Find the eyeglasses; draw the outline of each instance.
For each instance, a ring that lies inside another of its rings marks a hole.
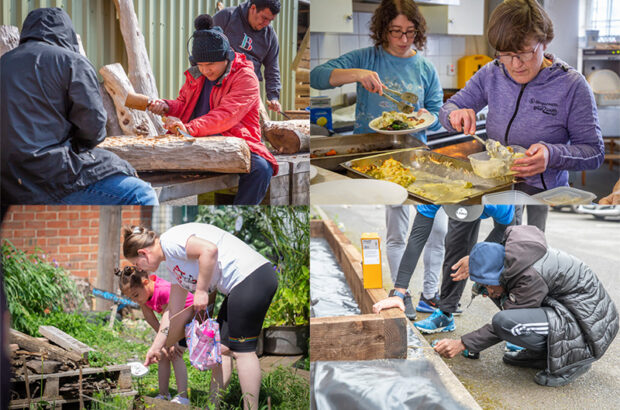
[[[391,29],[393,30],[388,30],[388,32],[392,38],[399,39],[401,39],[403,35],[406,35],[407,39],[411,39],[414,38],[416,31],[415,29],[407,30],[406,32],[399,29]]]
[[[514,58],[517,58],[520,62],[524,63],[528,62],[532,60],[535,54],[541,43],[538,43],[534,49],[530,51],[519,53],[500,54],[496,52],[495,56],[499,61],[505,65],[512,64]]]

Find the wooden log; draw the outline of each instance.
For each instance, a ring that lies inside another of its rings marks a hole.
[[[121,207],[113,207],[103,206],[99,208],[98,256],[97,261],[97,275],[96,284],[97,288],[115,293],[115,280],[114,269],[119,266],[120,258],[120,237],[119,233],[122,225],[121,211]],[[103,311],[111,308],[112,302],[102,298],[96,298],[95,303],[95,311]]]
[[[7,25],[0,25],[0,56],[18,46],[19,42],[20,35],[18,27]]]
[[[136,93],[123,69],[119,63],[107,65],[102,67],[99,71],[104,79],[104,85],[114,102],[119,123],[121,129],[125,135],[148,135],[152,136],[161,134],[163,132],[158,132],[146,112],[128,109],[124,105],[128,92]]]
[[[279,154],[292,154],[300,152],[309,152],[310,146],[310,124],[308,120],[299,120],[275,121],[267,121],[262,128],[262,132],[263,138],[267,140]]]
[[[82,56],[87,57],[86,53],[85,52],[81,38],[82,37],[78,34],[76,34],[77,39],[78,43],[79,52]]]
[[[62,363],[58,361],[48,360],[30,360],[26,362],[26,366],[36,374],[44,374],[53,373],[57,371],[60,367]]]
[[[88,360],[88,352],[95,350],[92,348],[62,331],[54,326],[39,326],[38,332],[54,343],[62,347],[66,350],[75,352],[81,355],[84,359]],[[108,257],[113,256],[108,253]],[[118,263],[118,260],[114,261]],[[118,243],[119,247],[120,243]]]
[[[103,83],[99,83],[99,91],[103,101],[103,106],[107,113],[106,132],[107,136],[116,136],[123,135],[123,132],[120,126],[114,102],[107,90],[105,88]]]
[[[11,343],[16,343],[23,349],[34,352],[45,353],[48,358],[52,360],[57,360],[63,362],[70,360],[71,361],[78,362],[83,358],[77,353],[67,351],[59,347],[54,346],[48,343],[44,343],[39,341],[35,338],[20,332],[12,328],[10,332]]]
[[[97,147],[111,151],[127,161],[138,171],[179,171],[237,173],[248,173],[251,165],[251,159],[249,147],[243,139],[234,137],[207,137],[188,139],[169,134],[155,138],[137,136],[109,137]]]
[[[158,92],[152,69],[147,51],[143,34],[141,32],[137,17],[132,0],[115,0],[115,4],[117,11],[121,33],[124,40],[128,58],[128,77],[136,92],[149,96],[153,99],[158,99]],[[153,124],[156,130],[156,134],[164,134],[165,130],[158,117],[154,113],[147,113]]]

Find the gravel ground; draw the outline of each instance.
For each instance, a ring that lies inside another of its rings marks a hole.
[[[480,360],[469,360],[461,356],[444,360],[483,408],[529,409],[540,408],[549,409],[592,408],[605,409],[618,408],[618,393],[620,389],[620,337],[617,337],[601,360],[594,363],[590,371],[570,385],[558,388],[550,388],[537,385],[533,380],[536,370],[510,367],[502,363],[503,343],[482,352]],[[594,270],[620,310],[620,282],[617,277],[620,260],[620,222],[595,220],[592,216],[551,210],[549,214],[546,235],[549,246],[563,250],[581,259]],[[323,210],[338,224],[355,246],[359,247],[359,237],[362,232],[377,232],[385,239],[385,225],[384,208],[380,206],[323,206]],[[479,297],[472,304],[456,321],[457,331],[442,336],[457,338],[489,322],[497,309],[492,302]],[[410,289],[416,302],[421,288],[423,267],[421,259],[411,281]],[[391,289],[391,283],[387,261],[383,253],[384,288]],[[485,219],[481,225],[480,240],[484,238],[493,225]],[[461,301],[464,308],[469,303],[471,287],[468,283]],[[443,337],[438,335],[429,335],[427,341]],[[419,314],[418,319],[425,318],[427,314]]]

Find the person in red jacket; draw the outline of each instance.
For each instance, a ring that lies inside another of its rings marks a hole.
[[[265,196],[271,177],[277,173],[278,165],[274,157],[261,141],[261,131],[259,117],[260,94],[258,81],[252,64],[243,54],[234,52],[220,27],[214,26],[211,16],[204,14],[196,18],[190,62],[193,66],[185,72],[186,80],[176,100],[157,99],[148,107],[153,113],[168,116],[165,126],[170,132],[180,128],[195,137],[206,137],[214,135],[232,136],[244,139],[247,143],[251,152],[251,168],[249,174],[240,174],[238,191],[233,204],[244,205],[255,205],[260,203]]]

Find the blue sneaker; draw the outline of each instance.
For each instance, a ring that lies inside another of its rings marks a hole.
[[[503,349],[507,352],[518,352],[524,349],[525,348],[516,345],[509,342],[506,342],[505,349]]]
[[[428,334],[432,333],[447,332],[455,331],[456,327],[452,313],[448,316],[443,313],[440,309],[436,309],[431,316],[423,320],[416,322],[414,322],[414,326],[423,333]]]
[[[420,298],[418,303],[415,309],[417,312],[430,313],[434,312],[435,309],[437,309],[439,301],[439,297],[436,295],[429,299],[420,294]]]

